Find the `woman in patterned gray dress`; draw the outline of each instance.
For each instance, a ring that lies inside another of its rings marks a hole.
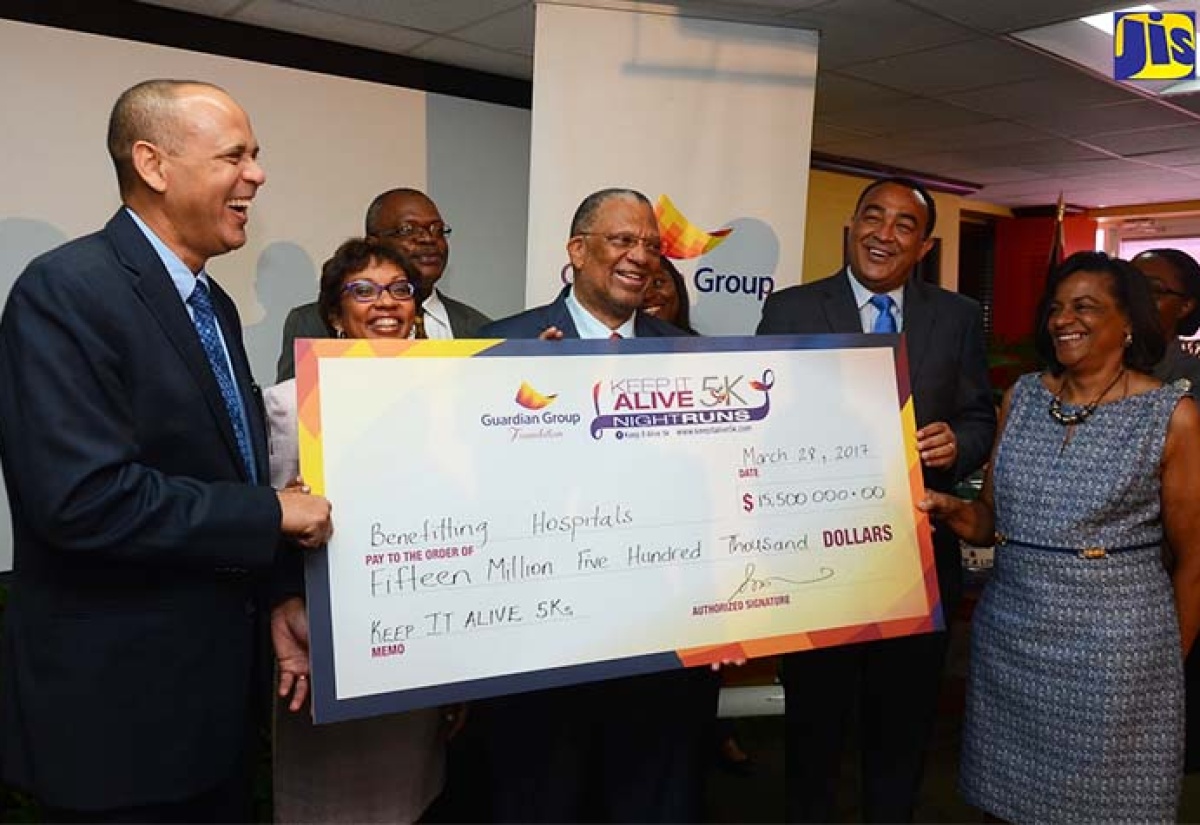
[[[1175,820],[1182,770],[1183,720],[1182,661],[1200,626],[1200,413],[1179,385],[1164,385],[1147,373],[1163,354],[1164,339],[1146,283],[1128,263],[1096,251],[1073,254],[1049,280],[1040,306],[1037,344],[1050,369],[1022,377],[1005,396],[998,439],[981,499],[973,503],[931,492],[920,505],[971,543],[997,542],[996,566],[974,615],[960,786],[967,800],[990,814],[1012,822],[1119,822]],[[1161,564],[1164,541],[1178,559],[1172,575]]]

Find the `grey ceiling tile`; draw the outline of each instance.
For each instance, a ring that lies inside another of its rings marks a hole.
[[[1041,171],[1047,176],[1062,178],[1081,177],[1098,178],[1108,176],[1134,175],[1143,174],[1151,167],[1129,161],[1118,159],[1095,159],[1093,160],[1070,161],[1030,164],[1029,168]]]
[[[967,108],[1000,117],[1020,120],[1029,113],[1054,108],[1074,108],[1142,100],[1139,96],[1120,87],[1075,71],[1068,73],[1055,70],[1039,78],[961,92],[946,94],[946,100]]]
[[[1200,124],[1200,117],[1180,112],[1157,101],[1145,100],[1136,100],[1112,105],[1071,108],[1050,108],[1033,111],[1021,118],[1026,122],[1051,130],[1063,135],[1083,138],[1100,133],[1121,132],[1168,126]]]
[[[532,57],[523,56],[481,47],[473,44],[445,37],[439,37],[427,41],[409,52],[412,56],[427,60],[520,78],[528,78],[532,76]]]
[[[1031,169],[1012,167],[993,166],[989,167],[962,168],[951,171],[947,173],[985,185],[1042,180],[1044,176]]]
[[[454,32],[454,36],[458,39],[498,49],[532,56],[534,47],[534,5],[524,5],[517,8],[492,16],[483,21],[466,26]]]
[[[817,29],[821,32],[820,61],[822,68],[834,68],[976,38],[976,34],[962,27],[895,0],[839,0],[835,3],[784,17],[791,23]]]
[[[857,143],[861,141],[878,141],[878,138],[874,138],[860,130],[846,129],[830,125],[819,120],[814,123],[813,132],[813,148],[822,148],[826,146],[834,147],[853,142]]]
[[[1196,164],[1200,164],[1200,145],[1194,148],[1160,152],[1150,152],[1134,156],[1137,160],[1162,166],[1171,167],[1186,167]]]
[[[1081,189],[1077,192],[1069,192],[1069,200],[1073,203],[1093,208],[1159,203],[1169,201],[1191,199],[1187,189],[1183,187],[1166,188],[1160,187],[1140,187],[1133,181],[1128,186],[1118,187],[1107,186],[1095,189]]]
[[[930,152],[930,144],[924,139],[919,139],[906,135],[867,136],[869,137],[858,136],[840,141],[836,148],[840,153],[850,157],[869,159],[889,163],[911,156]]]
[[[1045,140],[1054,136],[1040,129],[1006,120],[986,120],[981,122],[955,127],[946,127],[935,130],[917,132],[904,136],[909,140],[916,140],[925,143],[935,143],[943,149],[965,149],[972,150],[1001,145],[1008,145],[1037,140]]]
[[[914,94],[936,97],[946,93],[1036,78],[1050,60],[1027,49],[996,40],[978,39],[844,67],[840,70],[843,74],[867,81],[886,85]]]
[[[955,127],[984,122],[989,118],[964,109],[929,99],[913,99],[895,104],[871,106],[829,115],[823,119],[833,125],[844,128],[865,130],[872,133],[889,133],[893,134],[946,127]]]
[[[1200,125],[1189,125],[1111,134],[1100,134],[1089,137],[1087,142],[1091,144],[1124,156],[1132,156],[1169,151],[1194,149],[1200,145]]]
[[[832,71],[822,69],[818,71],[815,104],[815,112],[820,115],[855,109],[878,104],[890,104],[909,99],[912,95],[881,85],[875,84],[844,76]]]
[[[1117,189],[1128,185],[1140,188],[1159,189],[1177,187],[1181,182],[1181,175],[1175,170],[1157,169],[1153,167],[1131,164],[1131,168],[1127,171],[1104,174],[1057,177],[1067,186],[1084,186],[1092,188],[1110,188]],[[1195,190],[1195,183],[1189,185]]]
[[[1182,95],[1170,95],[1164,99],[1171,104],[1195,113],[1200,113],[1200,93],[1193,93]]]
[[[427,32],[410,30],[397,26],[366,22],[359,19],[325,11],[296,6],[281,0],[254,0],[232,18],[244,23],[392,53],[401,54],[429,39],[431,35]]]
[[[972,153],[977,163],[988,164],[1025,166],[1038,163],[1049,163],[1078,160],[1104,159],[1109,156],[1083,145],[1066,140],[1051,139],[1043,141],[1030,141],[1008,146],[981,148]]]
[[[525,4],[528,0],[404,0],[400,3],[393,0],[289,0],[290,4],[298,8],[307,8],[355,18],[369,23],[394,25],[438,33],[451,32],[499,13]]]
[[[892,160],[892,165],[919,172],[936,172],[947,176],[983,184],[1003,183],[1041,179],[1047,177],[1046,173],[1025,167],[977,164],[969,153],[955,152],[947,152],[897,157]]]
[[[733,16],[738,15],[759,15],[769,18],[828,5],[837,0],[666,0],[666,4],[676,6],[685,11],[710,12]]]
[[[908,0],[914,5],[946,17],[961,24],[995,32],[1004,32],[1032,28],[1112,10],[1122,6],[1110,0],[1021,0]],[[1126,6],[1135,4],[1129,1]]]
[[[140,0],[144,3],[157,6],[171,8],[178,10],[187,11],[212,17],[224,17],[239,6],[243,4],[246,0]]]
[[[973,149],[965,149],[952,152],[940,152],[905,159],[909,162],[924,162],[929,158],[955,158],[961,165],[984,168],[998,166],[1022,168],[1033,168],[1034,164],[1096,159],[1102,159],[1106,156],[1083,146],[1064,140],[1051,139],[1038,141],[1028,141],[1015,144]]]
[[[1040,197],[1048,195],[1053,202],[1056,198],[1059,187],[1055,181],[1046,179],[1024,181],[986,185],[975,196],[987,199],[1005,199],[1010,197],[1031,195]]]

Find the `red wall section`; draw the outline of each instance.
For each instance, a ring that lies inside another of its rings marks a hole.
[[[1037,305],[1046,281],[1055,222],[1052,217],[1033,218],[1001,218],[996,224],[995,268],[992,325],[993,337],[997,340],[1010,342],[1032,335]],[[1084,217],[1068,217],[1064,219],[1065,256],[1078,251],[1095,249],[1097,221]]]

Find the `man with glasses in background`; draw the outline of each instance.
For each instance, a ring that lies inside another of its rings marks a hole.
[[[478,703],[472,717],[480,726],[491,769],[491,819],[500,822],[698,822],[716,709],[716,684],[705,668],[692,668],[502,696]],[[662,245],[653,208],[642,193],[626,189],[606,189],[585,197],[572,220],[567,248],[574,282],[551,303],[487,325],[479,333],[485,338],[602,339],[681,336],[684,332],[640,311],[645,291],[658,271]],[[586,472],[586,468],[571,468],[566,472]]]
[[[449,253],[448,237],[452,230],[444,221],[436,205],[428,196],[416,189],[396,188],[377,195],[368,208],[365,220],[365,235],[387,242],[410,259],[422,276],[419,295],[420,303],[414,334],[417,338],[446,339],[476,337],[479,328],[491,320],[473,307],[449,297],[436,288],[446,269]],[[315,302],[292,308],[284,323],[281,352],[277,363],[277,382],[294,377],[294,340],[298,338],[328,338],[335,334],[322,322]]]

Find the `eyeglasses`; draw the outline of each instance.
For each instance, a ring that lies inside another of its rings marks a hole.
[[[377,236],[383,238],[411,238],[426,234],[436,240],[449,236],[452,232],[452,227],[440,222],[434,222],[427,224],[403,223],[396,227],[378,232]]]
[[[359,303],[372,303],[378,300],[385,291],[396,301],[407,301],[412,299],[416,292],[416,287],[411,281],[400,279],[384,286],[369,280],[357,280],[349,282],[342,287],[342,292],[348,295],[355,301]]]
[[[627,253],[637,246],[642,246],[651,257],[658,258],[662,256],[662,247],[660,239],[650,238],[643,238],[630,233],[613,233],[579,232],[578,236],[595,236],[602,237],[610,247],[623,253]]]
[[[1159,281],[1150,280],[1148,284],[1150,291],[1155,298],[1163,297],[1168,295],[1186,299],[1190,297],[1187,293],[1174,290],[1167,287]]]

